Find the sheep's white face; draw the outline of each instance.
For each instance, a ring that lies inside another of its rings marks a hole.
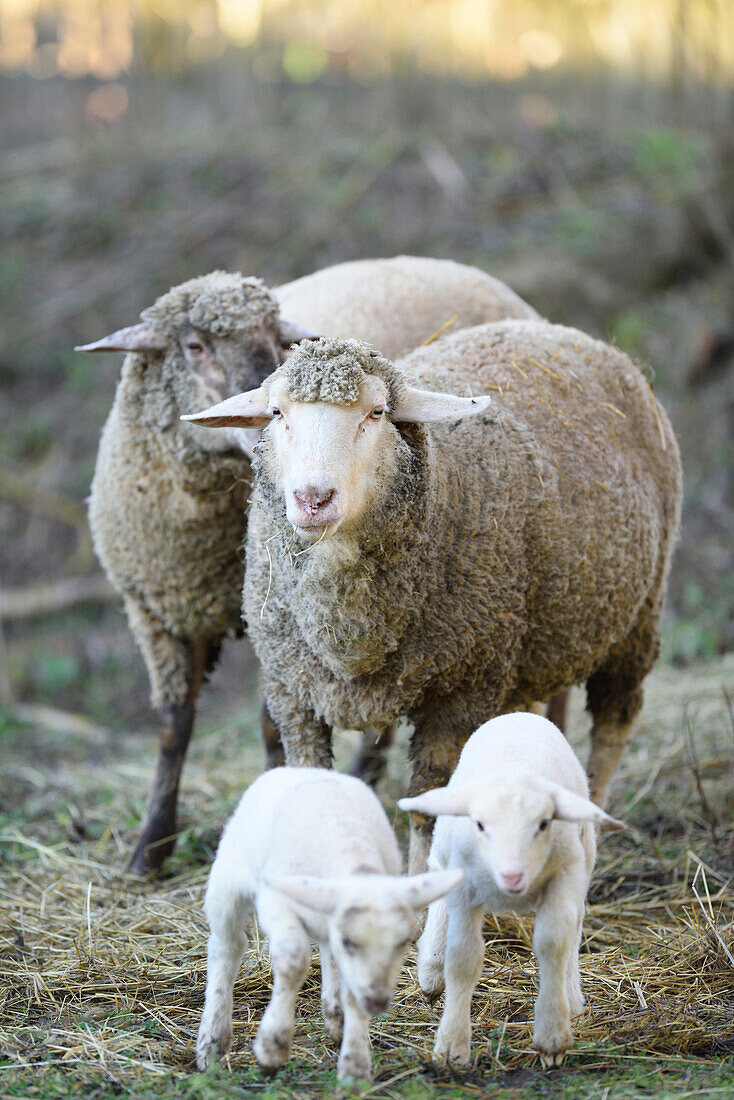
[[[407,877],[390,876],[379,874],[356,874],[333,879],[309,876],[289,876],[266,879],[267,886],[282,893],[298,904],[327,915],[329,944],[343,980],[366,1015],[376,1015],[386,1010],[392,998],[405,953],[417,930],[416,915],[438,898],[445,896],[464,879],[464,870],[453,869]]]
[[[330,536],[341,526],[357,523],[392,477],[395,470],[397,430],[389,419],[386,385],[375,376],[370,376],[361,384],[359,398],[354,405],[343,406],[325,402],[292,401],[283,378],[275,380],[269,390],[271,423],[269,433],[272,449],[273,472],[282,491],[288,520],[307,541]]]
[[[415,931],[415,912],[395,899],[357,899],[336,909],[329,923],[330,945],[342,977],[364,1013],[371,1016],[382,1013],[389,1007],[407,949]]]
[[[550,793],[530,787],[506,792],[496,791],[491,798],[472,800],[467,809],[474,828],[477,853],[490,872],[497,886],[502,892],[519,897],[529,892],[546,865],[552,848],[553,820],[557,811]]]

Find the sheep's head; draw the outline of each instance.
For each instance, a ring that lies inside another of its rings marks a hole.
[[[489,397],[466,398],[414,389],[394,365],[358,342],[322,338],[314,343],[299,345],[293,357],[257,389],[237,396],[185,419],[213,427],[270,427],[266,434],[262,467],[282,500],[287,518],[303,538],[311,541],[333,534],[338,528],[358,524],[372,504],[387,494],[395,476],[404,442],[399,431],[399,424],[460,419],[485,410]]]
[[[506,894],[518,897],[528,893],[548,862],[553,844],[555,822],[593,822],[611,829],[620,829],[626,827],[589,800],[556,783],[542,779],[536,773],[513,771],[493,773],[491,780],[433,789],[415,797],[402,799],[397,803],[401,809],[432,816],[457,816],[470,818],[473,824],[473,847],[491,874],[498,888]]]
[[[315,335],[278,317],[278,302],[260,279],[217,271],[175,286],[141,314],[141,322],[77,349],[90,352],[100,352],[121,350],[138,353],[143,357],[137,364],[143,369],[143,383],[155,404],[165,404],[159,398],[161,390],[174,400],[167,402],[174,412],[171,425],[176,422],[175,413],[187,412],[258,385],[276,368],[290,344],[299,339],[311,338]]]
[[[416,933],[418,914],[432,902],[448,893],[462,881],[464,873],[461,869],[404,877],[370,874],[360,874],[334,878],[320,878],[309,876],[286,876],[268,880],[268,885],[284,894],[298,904],[327,915],[330,947],[343,979],[366,1015],[378,1014],[388,1009],[406,952]]]

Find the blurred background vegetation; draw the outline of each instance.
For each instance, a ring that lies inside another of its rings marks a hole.
[[[146,678],[118,603],[103,600],[82,505],[91,479],[99,431],[111,403],[121,356],[83,357],[71,348],[130,322],[167,287],[220,265],[280,282],[343,259],[403,252],[452,257],[484,268],[506,280],[545,315],[616,341],[647,369],[680,434],[686,477],[685,513],[666,623],[665,656],[680,663],[724,651],[734,636],[734,5],[724,0],[216,0],[0,0],[0,582],[3,596],[0,695],[5,704],[48,703],[121,729],[149,722]],[[247,657],[231,657],[219,679],[218,699],[241,705]]]

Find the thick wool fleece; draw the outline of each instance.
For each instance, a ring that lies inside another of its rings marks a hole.
[[[311,274],[275,290],[282,315],[326,336],[358,339],[367,342],[392,361],[428,339],[453,318],[449,333],[474,325],[508,318],[538,319],[537,312],[503,283],[478,269],[449,260],[407,256],[348,262]]]
[[[276,366],[269,349],[277,343],[278,302],[284,303],[282,316],[343,337],[356,336],[371,344],[386,340],[386,350],[412,347],[456,313],[457,323],[497,316],[532,316],[535,312],[502,284],[478,270],[445,261],[403,258],[339,265],[270,292],[259,279],[217,271],[173,288],[142,314],[142,319],[169,337],[168,352],[127,355],[113,407],[103,431],[90,500],[90,520],[97,553],[111,581],[125,597],[130,624],[147,662],[154,706],[181,702],[187,697],[190,669],[186,641],[195,638],[216,644],[227,631],[239,628],[243,567],[241,546],[249,488],[250,466],[244,455],[223,448],[222,435],[179,422],[180,415],[258,385]],[[178,335],[191,326],[218,338],[227,366],[227,382],[220,393],[204,392],[184,362]]]
[[[323,337],[317,341],[302,343],[278,373],[284,376],[291,399],[308,403],[320,401],[337,405],[353,405],[358,399],[361,385],[369,374],[377,376],[386,384],[390,406],[396,405],[407,390],[403,375],[388,359],[357,341]]]
[[[473,729],[492,715],[521,707],[586,679],[594,718],[630,721],[640,704],[640,684],[657,653],[661,604],[679,514],[680,468],[677,444],[668,420],[638,368],[620,351],[569,328],[531,321],[509,321],[472,328],[409,355],[398,364],[412,385],[466,395],[490,392],[494,404],[483,414],[454,422],[393,429],[399,472],[351,539],[339,533],[296,556],[276,485],[270,479],[269,438],[266,430],[255,465],[257,494],[248,532],[244,610],[263,671],[267,704],[283,735],[288,762],[329,764],[328,725],[346,728],[380,727],[403,715],[415,722],[414,754],[421,755],[421,738],[435,741],[422,779],[427,786]],[[453,744],[442,761],[441,741]]]

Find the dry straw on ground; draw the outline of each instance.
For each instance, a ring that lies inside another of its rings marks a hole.
[[[693,1055],[712,1059],[734,1049],[734,889],[731,880],[731,779],[734,731],[730,700],[734,678],[734,660],[727,658],[698,670],[662,669],[654,675],[636,741],[628,754],[614,809],[634,824],[630,832],[603,840],[585,926],[581,970],[589,1007],[576,1026],[577,1040],[568,1060],[602,1068],[611,1057],[647,1058],[657,1063]],[[200,910],[207,866],[185,870],[159,882],[141,884],[120,873],[123,848],[114,820],[121,804],[115,793],[101,811],[111,822],[97,842],[42,842],[33,828],[6,828],[1,839],[7,853],[0,901],[3,962],[0,1044],[13,1065],[41,1068],[52,1063],[80,1071],[101,1072],[123,1085],[141,1071],[189,1075],[204,991],[206,927]],[[529,921],[488,919],[485,969],[472,1009],[477,1070],[468,1078],[469,1092],[480,1078],[532,1065],[531,1017],[536,978]],[[402,978],[393,1012],[375,1021],[372,1030],[382,1088],[428,1062],[441,1002],[429,1008],[416,989],[412,956]],[[251,1039],[271,989],[268,954],[254,945],[235,991],[235,1040],[229,1066],[236,1071],[252,1064]],[[304,1073],[335,1061],[335,1052],[319,1025],[318,972],[314,970],[302,995],[294,1051]],[[231,761],[225,736],[222,755],[203,742],[192,762],[192,797],[201,820]],[[401,772],[392,762],[388,798],[399,789]],[[584,724],[574,700],[573,736]],[[109,781],[115,766],[104,764],[97,779]],[[230,775],[227,781],[230,805],[237,794]]]

